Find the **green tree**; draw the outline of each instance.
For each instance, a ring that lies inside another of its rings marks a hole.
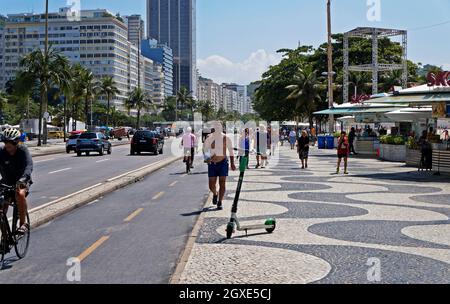
[[[209,101],[202,101],[198,102],[198,107],[203,117],[204,121],[209,121],[213,119],[215,111],[214,106],[211,101],[207,100]]]
[[[192,113],[192,118],[194,112],[195,102],[192,97],[190,91],[185,87],[181,87],[179,91],[177,92],[176,97],[177,104],[176,109],[176,119],[178,119],[178,111],[179,107],[184,108],[188,108],[190,109]]]
[[[109,126],[110,104],[111,98],[115,95],[119,93],[119,88],[118,90],[117,85],[113,78],[109,76],[107,76],[102,79],[100,86],[100,94],[104,95],[106,97],[107,101],[107,113],[106,117],[107,117],[106,121],[106,125]]]
[[[136,87],[133,91],[129,92],[128,97],[126,101],[126,107],[129,109],[137,109],[136,124],[136,129],[140,129],[140,124],[141,114],[142,110],[155,110],[155,106],[149,95],[141,88]]]
[[[99,83],[91,71],[86,69],[80,69],[79,74],[78,90],[81,94],[84,100],[84,113],[86,125],[91,125],[90,118],[90,104],[93,104],[97,95],[98,95],[100,86],[99,87]]]
[[[47,112],[48,103],[47,94],[52,86],[59,86],[63,79],[70,77],[64,67],[68,66],[68,59],[59,52],[52,48],[48,48],[47,52],[37,49],[26,55],[21,59],[20,64],[23,73],[27,74],[28,78],[35,80],[30,83],[38,86],[40,95],[39,112],[39,117],[42,118],[44,113]],[[41,138],[43,130],[42,119],[39,120],[39,129],[38,146],[42,146]],[[46,143],[47,139],[47,132],[44,132],[43,142]]]
[[[293,83],[285,88],[290,91],[290,95],[285,99],[294,101],[295,105],[296,113],[301,116],[305,116],[308,120],[311,128],[313,127],[313,112],[317,109],[316,102],[320,100],[319,92],[318,88],[319,86],[319,82],[317,78],[317,71],[312,70],[312,66],[308,65],[299,69],[293,79]],[[296,122],[299,122],[298,118]]]

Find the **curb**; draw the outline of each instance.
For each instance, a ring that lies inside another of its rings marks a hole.
[[[66,152],[65,145],[59,147],[49,148],[49,151],[30,151],[32,157],[38,157],[51,155],[60,154],[65,154]],[[114,143],[113,142],[112,147],[126,145],[131,143],[127,141],[123,141],[125,142],[120,142]],[[29,149],[32,148],[37,148],[33,146],[34,147],[28,147]]]
[[[119,189],[123,188],[129,185],[139,182],[147,176],[173,163],[174,162],[182,159],[182,157],[174,157],[154,163],[124,174],[120,176],[95,185],[88,189],[80,191],[46,204],[37,207],[29,211],[30,215],[30,220],[34,229],[45,224],[58,217],[74,210]]]
[[[204,221],[205,213],[209,206],[212,199],[212,193],[208,194],[210,195],[206,195],[205,203],[203,209],[196,222],[191,233],[188,237],[188,239],[184,249],[180,256],[176,266],[175,271],[169,280],[169,284],[180,284],[180,280],[183,273],[190,257],[193,247],[197,238],[199,234],[200,229]]]

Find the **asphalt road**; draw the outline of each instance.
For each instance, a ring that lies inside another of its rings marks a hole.
[[[114,147],[111,155],[98,156],[97,154],[93,153],[89,156],[78,157],[74,154],[60,154],[38,157],[34,158],[33,184],[29,200],[29,207],[30,209],[81,190],[122,174],[164,159],[171,156],[170,151],[170,147],[172,140],[165,142],[164,154],[156,156],[149,154],[145,154],[133,156],[129,156],[129,145],[118,146]]]
[[[67,273],[71,267],[65,265],[70,257],[79,257],[81,261],[81,283],[168,283],[181,253],[203,206],[207,193],[207,174],[205,165],[197,163],[192,175],[184,175],[183,165],[180,161],[154,173],[141,182],[110,194],[101,199],[56,219],[32,232],[29,254],[24,260],[17,260],[14,255],[9,256],[7,268],[0,271],[0,283],[67,283]],[[67,171],[62,177],[67,178]]]

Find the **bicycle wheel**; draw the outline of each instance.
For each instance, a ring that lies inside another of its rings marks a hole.
[[[17,231],[20,227],[18,226],[19,222],[18,210],[16,206],[14,209],[13,222],[13,224],[12,229],[15,242],[15,250],[16,254],[19,259],[23,259],[26,255],[28,250],[31,231],[31,227],[30,222],[29,215],[27,212],[26,217],[26,225],[28,225],[28,229],[26,233],[22,235],[18,236]]]
[[[6,253],[8,249],[8,244],[6,235],[2,232],[7,230],[5,226],[4,228],[5,221],[4,223],[3,215],[0,215],[0,235],[1,233],[0,242],[0,269],[3,269],[4,264],[4,260]]]

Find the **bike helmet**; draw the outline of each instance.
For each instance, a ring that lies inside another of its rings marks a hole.
[[[11,128],[8,129],[7,129],[3,132],[2,141],[4,142],[13,141],[17,141],[19,140],[21,136],[21,132],[19,130]]]

